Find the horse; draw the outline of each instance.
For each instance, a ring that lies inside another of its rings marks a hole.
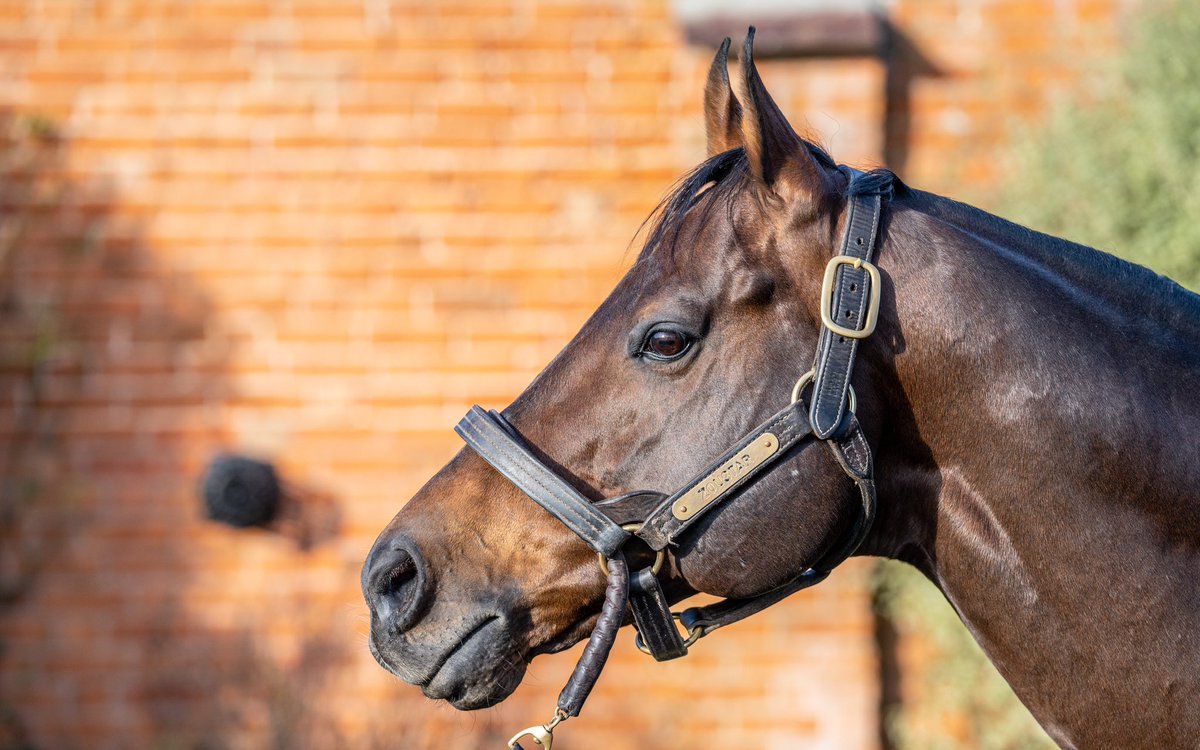
[[[679,656],[695,638],[818,581],[849,554],[892,558],[913,565],[941,590],[995,666],[1050,736],[1063,748],[1159,748],[1200,746],[1200,338],[1200,297],[1147,269],[907,185],[888,170],[852,171],[797,134],[767,90],[754,64],[752,28],[742,56],[740,96],[730,86],[727,39],[714,59],[703,94],[708,158],[680,181],[655,213],[636,262],[573,339],[502,414],[475,409],[458,428],[469,443],[404,506],[376,540],[361,571],[375,659],[387,670],[463,711],[493,705],[515,691],[530,660],[593,637],[552,720],[525,733],[548,749],[555,726],[578,711],[616,629],[634,619],[640,647],[663,659]],[[723,609],[684,612],[685,640],[665,608],[698,592],[728,598]]]

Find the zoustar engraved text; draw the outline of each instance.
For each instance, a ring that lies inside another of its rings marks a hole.
[[[733,487],[742,476],[765,461],[778,450],[779,442],[775,434],[767,432],[759,436],[733,457],[698,482],[672,505],[672,512],[675,518],[682,521],[690,518],[701,512]]]

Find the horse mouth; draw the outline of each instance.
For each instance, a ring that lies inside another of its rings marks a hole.
[[[505,621],[498,615],[488,615],[451,638],[451,646],[432,659],[432,664],[417,675],[392,663],[391,658],[372,642],[371,650],[377,661],[388,671],[420,688],[426,697],[437,700],[445,700],[458,710],[471,710],[495,705],[509,696],[520,683],[527,666],[508,631]],[[402,653],[393,656],[403,659]]]

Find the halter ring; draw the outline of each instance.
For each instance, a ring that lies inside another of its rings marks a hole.
[[[815,375],[815,368],[801,375],[796,382],[791,393],[791,403],[794,404],[798,402],[804,389],[813,379]],[[857,400],[855,391],[852,385],[848,385],[849,412],[856,413],[857,408]]]
[[[684,647],[688,648],[701,638],[704,634],[703,629],[700,625],[696,625],[687,630],[687,635],[683,642]],[[654,656],[645,643],[640,632],[635,635],[635,645],[639,651],[647,655]],[[671,612],[673,620],[681,620],[682,614],[678,612]]]
[[[655,560],[651,567],[651,574],[657,576],[665,562],[666,552],[664,548],[656,552]],[[604,554],[598,553],[599,566],[607,578],[609,574],[608,561]],[[626,531],[635,534],[641,529],[642,524],[638,523],[623,524],[621,528]]]

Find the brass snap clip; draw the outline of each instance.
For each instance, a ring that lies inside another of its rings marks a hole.
[[[567,718],[566,714],[559,708],[552,719],[546,725],[537,725],[523,730],[515,735],[508,741],[507,746],[510,750],[524,750],[518,741],[525,736],[531,737],[534,743],[540,746],[545,750],[552,750],[554,729]]]

